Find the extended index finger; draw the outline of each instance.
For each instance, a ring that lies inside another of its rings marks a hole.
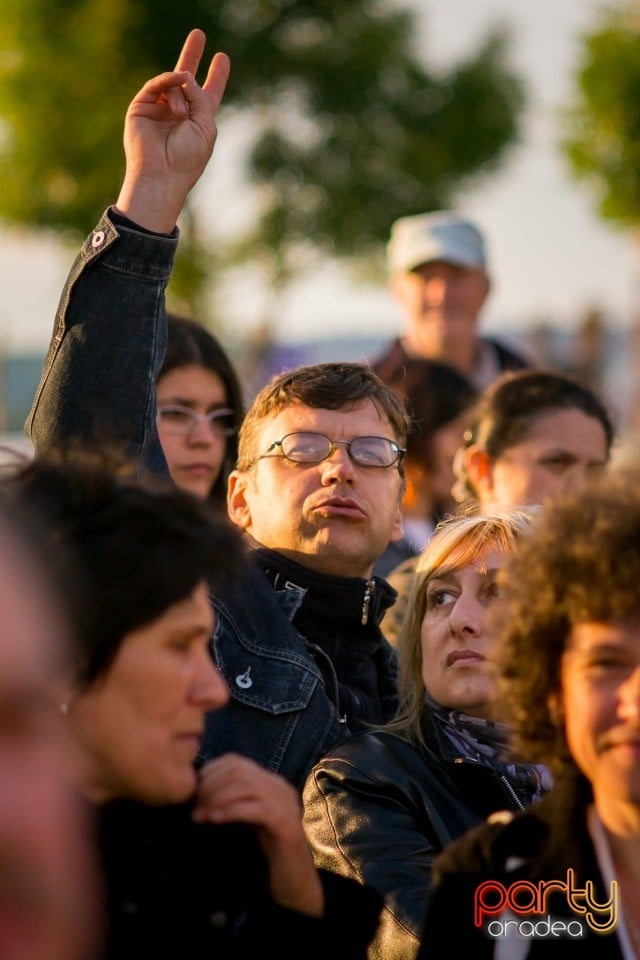
[[[206,37],[204,32],[198,28],[194,28],[188,35],[184,43],[176,64],[175,71],[188,71],[196,76],[200,61],[204,51],[206,42]]]

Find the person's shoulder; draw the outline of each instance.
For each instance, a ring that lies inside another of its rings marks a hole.
[[[502,809],[495,811],[484,821],[463,834],[446,847],[438,857],[434,869],[434,875],[439,877],[449,874],[466,874],[481,873],[488,868],[497,876],[512,869],[515,863],[528,861],[538,856],[550,834],[550,823],[544,814],[544,799],[519,811]]]
[[[514,370],[529,369],[533,367],[533,359],[528,356],[524,348],[517,348],[507,344],[500,338],[493,336],[485,336],[481,339],[492,348],[495,354],[498,366],[501,372],[505,371]]]
[[[397,734],[380,729],[369,729],[352,734],[335,746],[316,763],[312,772],[317,777],[328,777],[332,779],[349,780],[363,778],[369,781],[391,781],[397,784],[406,776],[407,771],[423,765],[424,761],[419,749]]]
[[[401,540],[395,541],[391,541],[374,564],[373,570],[374,574],[389,581],[390,576],[396,569],[399,566],[408,559],[415,557],[417,551],[405,536]]]
[[[398,373],[406,363],[407,359],[407,355],[405,351],[400,338],[398,337],[392,339],[380,350],[378,354],[371,359],[370,364],[371,369],[385,382],[395,379]]]

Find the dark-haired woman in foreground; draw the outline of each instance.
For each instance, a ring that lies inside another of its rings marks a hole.
[[[380,903],[374,892],[316,871],[302,830],[298,791],[285,780],[245,757],[227,752],[196,771],[195,763],[207,711],[222,710],[230,700],[227,686],[211,657],[208,644],[216,623],[208,592],[243,570],[244,556],[236,531],[194,496],[171,486],[151,488],[103,466],[71,460],[58,464],[38,458],[4,484],[19,503],[42,515],[56,544],[67,547],[76,562],[77,587],[67,597],[78,629],[74,667],[60,695],[60,709],[85,758],[77,773],[77,786],[95,812],[105,886],[106,942],[100,960],[122,960],[130,957],[249,958],[265,953],[298,960],[303,945],[305,956],[364,957],[377,923]]]

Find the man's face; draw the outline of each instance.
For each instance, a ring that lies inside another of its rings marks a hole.
[[[93,954],[93,931],[98,921],[94,908],[97,901],[88,829],[84,812],[69,785],[76,758],[53,688],[59,654],[67,640],[58,616],[16,544],[8,543],[4,533],[0,533],[0,953],[8,960],[73,960]]]
[[[389,467],[365,467],[353,463],[346,446],[336,446],[330,457],[318,463],[294,463],[286,459],[277,448],[244,472],[234,471],[230,479],[228,503],[231,518],[262,545],[277,551],[313,570],[336,576],[369,577],[374,561],[382,554],[401,521],[400,504],[404,485],[396,464]],[[336,410],[312,408],[296,402],[264,421],[258,435],[256,456],[263,454],[272,444],[292,432],[305,431],[323,434],[332,440],[349,441],[357,437],[376,436],[396,440],[390,424],[369,399],[355,406]]]
[[[470,268],[433,260],[418,266],[414,270],[394,274],[391,288],[405,315],[407,322],[405,338],[409,349],[414,354],[451,363],[456,367],[467,359],[467,354],[476,342],[478,317],[490,289],[486,272],[480,267]]]

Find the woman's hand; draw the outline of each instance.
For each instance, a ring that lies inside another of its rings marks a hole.
[[[324,914],[324,896],[321,882],[314,865],[301,822],[301,805],[299,795],[295,788],[280,776],[267,770],[248,758],[230,753],[208,762],[201,768],[194,817],[198,822],[227,823],[241,821],[254,825],[268,863],[270,893],[274,900],[281,906],[319,917]]]

